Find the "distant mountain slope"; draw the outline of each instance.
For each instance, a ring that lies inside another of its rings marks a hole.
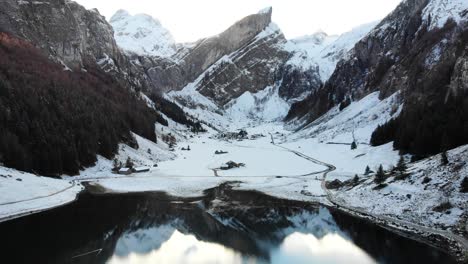
[[[151,16],[144,14],[130,15],[126,10],[119,10],[109,21],[115,31],[114,34],[117,44],[126,51],[134,52],[140,55],[147,55],[167,58],[173,56],[176,52],[176,47],[175,42],[170,32],[162,26],[160,22]]]

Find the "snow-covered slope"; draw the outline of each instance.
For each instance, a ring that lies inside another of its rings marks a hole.
[[[468,146],[463,146],[447,152],[450,164],[446,165],[441,164],[441,156],[437,155],[410,165],[408,171],[409,175],[406,179],[398,181],[393,177],[389,177],[385,182],[388,186],[379,190],[375,190],[374,176],[359,176],[365,181],[352,188],[346,187],[334,192],[336,198],[348,205],[358,208],[362,208],[374,214],[394,217],[414,223],[420,223],[427,226],[449,228],[454,233],[458,227],[463,233],[466,223],[463,219],[468,209],[468,193],[461,193],[461,182],[468,173],[466,158],[468,154]],[[444,203],[445,207],[438,207]]]
[[[290,108],[290,104],[280,97],[278,93],[278,87],[269,86],[264,90],[254,94],[246,92],[238,98],[230,102],[227,106],[226,112],[233,121],[238,123],[247,120],[263,122],[279,121],[283,120]]]
[[[451,19],[458,23],[463,19],[463,14],[465,11],[465,17],[468,10],[468,1],[464,0],[432,0],[426,7],[423,11],[423,19],[429,23],[429,29],[442,28],[449,19]]]
[[[285,46],[287,50],[293,53],[293,57],[286,64],[294,65],[304,70],[318,66],[320,73],[320,77],[324,83],[332,74],[339,60],[344,59],[347,53],[353,48],[356,43],[360,40],[376,26],[379,22],[373,22],[354,28],[354,29],[339,36],[330,36],[323,32],[318,32],[314,34],[290,40]]]
[[[110,23],[114,29],[115,33],[114,33],[117,44],[124,50],[136,53],[139,55],[148,55],[162,57],[170,57],[176,53],[176,47],[175,42],[170,32],[162,26],[158,20],[146,14],[138,14],[133,16],[124,10],[120,10],[110,19]]]
[[[393,149],[392,143],[377,147],[373,147],[369,145],[371,135],[377,126],[385,123],[390,119],[399,115],[402,108],[398,93],[384,100],[379,100],[379,93],[375,92],[360,100],[352,103],[341,111],[336,107],[332,109],[314,122],[300,130],[284,138],[284,146],[300,151],[307,155],[318,158],[322,161],[332,164],[336,167],[336,171],[330,174],[336,174],[353,176],[357,173],[363,173],[366,167],[369,166],[373,169],[377,168],[381,163],[385,169],[395,165],[398,159],[398,152]],[[355,140],[357,144],[357,149],[351,150],[351,143]]]
[[[296,139],[313,137],[321,141],[327,142],[330,141],[351,143],[353,140],[353,132],[355,138],[358,142],[369,143],[373,131],[380,125],[384,124],[389,120],[398,116],[401,110],[401,103],[399,99],[399,92],[383,100],[379,100],[379,92],[375,92],[371,94],[345,108],[341,112],[338,106],[332,109],[324,115],[295,134]]]

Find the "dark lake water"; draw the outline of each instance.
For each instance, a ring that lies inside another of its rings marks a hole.
[[[314,205],[274,199],[257,193],[211,190],[204,198],[176,201],[162,194],[114,195],[102,196],[83,194],[77,202],[54,210],[0,224],[2,263],[191,263],[380,263],[456,263],[448,255],[430,246],[400,236],[367,222],[337,211]]]

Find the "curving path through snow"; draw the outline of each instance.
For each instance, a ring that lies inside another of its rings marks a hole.
[[[321,187],[326,194],[328,201],[337,207],[359,217],[367,218],[377,223],[386,227],[392,227],[418,233],[436,234],[458,243],[464,254],[468,254],[468,240],[462,236],[453,233],[448,231],[431,228],[406,221],[387,216],[374,214],[359,208],[354,207],[338,202],[334,197],[331,191],[326,188],[326,180],[328,173],[329,173],[337,169],[334,165],[323,162],[313,158],[294,150],[292,150],[282,146],[276,145],[272,136],[272,144],[292,152],[301,157],[312,162],[328,167],[328,169],[323,172],[323,178],[321,183]]]

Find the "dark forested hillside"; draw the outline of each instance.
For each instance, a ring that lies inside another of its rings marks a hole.
[[[468,143],[468,90],[464,87],[468,87],[465,77],[468,58],[468,28],[456,33],[455,38],[457,40],[448,53],[442,55],[442,61],[434,66],[429,70],[425,69],[424,64],[425,59],[423,51],[409,55],[407,61],[412,64],[406,78],[413,85],[405,91],[405,104],[401,115],[397,118],[378,128],[372,135],[371,144],[378,145],[394,141],[394,147],[404,153],[411,153],[421,157],[438,153]],[[453,27],[453,23],[448,22],[445,28]],[[428,37],[434,38],[435,33]]]
[[[174,103],[169,101],[162,96],[155,93],[152,93],[149,97],[155,104],[155,108],[159,111],[163,113],[177,123],[185,125],[189,128],[194,132],[201,132],[205,131],[200,122],[196,120],[190,119],[187,115],[178,105]],[[163,125],[167,126],[167,122]]]
[[[133,93],[121,86],[110,77],[92,65],[86,65],[87,72],[75,72],[65,71],[62,66],[51,62],[30,44],[4,33],[0,33],[0,162],[6,166],[46,175],[69,174],[77,174],[81,168],[94,165],[97,153],[110,159],[117,151],[119,142],[137,144],[129,132],[132,131],[151,140],[155,140],[154,122],[163,119],[153,110],[149,108]]]

